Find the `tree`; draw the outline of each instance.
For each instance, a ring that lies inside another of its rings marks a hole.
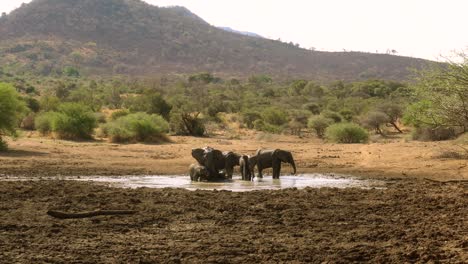
[[[414,88],[417,98],[421,98],[421,101],[415,103],[409,106],[404,119],[406,123],[411,124],[417,127],[428,126],[435,128],[440,127],[453,127],[458,128],[462,133],[467,132],[468,128],[468,57],[463,54],[458,54],[464,62],[451,62],[446,65],[438,65],[428,70],[419,71],[416,84]]]
[[[375,112],[369,112],[366,116],[361,119],[361,123],[367,128],[372,129],[378,134],[382,134],[381,126],[389,122],[389,117],[385,114],[381,112],[373,111]]]
[[[389,102],[384,102],[386,103],[381,104],[377,107],[377,111],[383,113],[387,116],[388,122],[388,123],[396,129],[399,133],[403,133],[401,129],[399,128],[397,124],[399,120],[403,115],[403,109],[400,104],[393,103]]]
[[[19,122],[21,113],[25,110],[25,106],[23,101],[19,99],[19,96],[12,85],[4,83],[0,83],[0,150],[6,150],[7,144],[2,140],[2,136],[9,135],[16,135],[15,131],[17,126]]]

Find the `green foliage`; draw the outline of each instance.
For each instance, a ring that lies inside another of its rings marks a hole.
[[[330,125],[334,123],[334,120],[327,118],[323,116],[314,116],[308,119],[308,127],[314,130],[319,138],[323,138],[325,131]]]
[[[330,126],[326,129],[325,136],[330,141],[338,143],[360,143],[367,142],[369,136],[367,131],[363,128],[356,124],[352,123],[338,123]]]
[[[75,103],[65,103],[60,105],[58,109],[58,115],[53,119],[52,126],[52,130],[56,133],[58,137],[65,139],[88,139],[92,138],[93,131],[97,126],[97,121],[95,116],[93,112],[87,107],[83,105]]]
[[[15,131],[19,123],[22,114],[25,110],[25,106],[23,101],[19,99],[19,95],[11,85],[4,83],[0,83],[0,142],[2,135],[15,135]],[[6,144],[3,140],[0,144],[6,146]]]
[[[80,73],[79,72],[76,68],[70,66],[63,68],[63,74],[68,77],[73,77],[77,78],[80,77]]]
[[[254,111],[250,111],[250,110],[242,113],[242,118],[243,122],[246,126],[246,127],[250,129],[254,128],[254,122],[257,120],[261,119],[261,117],[260,113]]]
[[[262,131],[272,133],[279,133],[283,130],[282,129],[281,127],[264,122],[262,119],[259,119],[253,122],[253,124],[254,128],[259,131]]]
[[[206,130],[203,119],[199,118],[200,113],[194,113],[186,112],[182,110],[178,109],[178,110],[171,112],[170,121],[170,125],[171,131],[177,135],[197,136],[200,137],[205,135]]]
[[[42,135],[47,135],[52,132],[53,128],[53,125],[56,121],[59,115],[59,113],[55,112],[43,112],[41,113],[35,117],[35,129],[39,131]]]
[[[325,110],[327,111],[324,111],[320,114],[324,117],[332,120],[336,123],[338,123],[342,121],[343,119],[343,117],[338,113],[331,111]]]
[[[418,72],[419,74],[417,82],[415,85],[416,96],[421,100],[409,106],[405,117],[405,121],[419,127],[427,126],[432,127],[455,127],[464,132],[468,131],[468,60],[466,55],[461,55],[462,63],[450,63],[447,65],[434,67],[428,70]]]
[[[216,79],[215,78],[212,74],[208,73],[205,72],[205,73],[194,74],[194,75],[189,76],[188,81],[191,83],[196,83],[207,84],[212,82]]]
[[[7,151],[8,149],[8,145],[6,141],[4,141],[0,136],[0,152]]]
[[[369,112],[368,114],[361,118],[361,123],[367,128],[372,129],[378,134],[382,134],[381,126],[389,122],[389,117],[385,114],[381,112],[373,111],[374,112]]]
[[[321,107],[316,103],[308,103],[303,105],[303,109],[305,109],[309,111],[313,114],[316,115],[320,114],[321,111]]]
[[[116,111],[111,114],[110,119],[113,121],[119,119],[121,117],[122,117],[126,116],[130,114],[130,111],[126,109],[123,109]]]
[[[129,114],[118,118],[110,123],[103,125],[103,131],[109,137],[112,142],[158,142],[167,141],[167,137],[165,135],[169,129],[169,124],[164,118],[159,115],[154,114],[152,115],[140,112],[140,113]]]
[[[60,100],[58,97],[54,96],[50,96],[46,95],[47,96],[42,96],[39,101],[40,109],[45,112],[54,111],[56,111],[58,108],[60,104]]]
[[[160,93],[155,92],[151,91],[147,91],[143,95],[130,97],[125,100],[124,105],[132,112],[145,112],[149,114],[157,114],[162,116],[166,119],[169,119],[169,115],[171,111],[172,107],[162,96]]]
[[[286,112],[278,108],[273,107],[269,107],[269,108],[264,109],[261,114],[262,118],[264,122],[274,126],[281,126],[288,122],[288,117]]]
[[[34,98],[31,97],[27,97],[24,99],[28,108],[32,111],[36,113],[39,112],[40,108],[40,104],[38,100]]]

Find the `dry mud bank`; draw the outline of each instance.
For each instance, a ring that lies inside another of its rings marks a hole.
[[[0,182],[0,262],[5,263],[229,263],[324,262],[335,263],[368,262],[379,263],[430,262],[463,263],[468,259],[468,237],[467,228],[468,196],[466,185],[462,183],[450,183],[442,184],[425,181],[389,180],[385,189],[289,189],[278,191],[257,191],[242,193],[223,191],[189,191],[178,189],[115,189],[83,182],[59,181],[13,182]],[[129,216],[104,216],[86,219],[58,220],[45,215],[48,209],[67,211],[83,211],[99,209],[129,209],[138,210],[137,214]]]
[[[212,138],[172,137],[174,142],[170,144],[156,145],[133,144],[127,145],[112,144],[103,142],[75,142],[37,138],[23,138],[10,142],[12,151],[6,154],[0,154],[0,174],[14,176],[47,176],[66,175],[70,176],[87,175],[130,175],[187,174],[188,166],[195,161],[190,154],[192,148],[207,146],[253,155],[258,148],[279,148],[292,151],[298,168],[299,173],[321,172],[330,173],[348,173],[359,176],[369,176],[373,178],[429,178],[441,180],[468,179],[468,163],[466,159],[443,158],[440,154],[456,149],[452,142],[407,142],[401,137],[386,139],[380,143],[362,144],[326,144],[317,139],[311,138],[301,139],[290,136],[276,136],[270,139],[256,139],[252,137],[239,140]],[[285,165],[282,172],[288,173],[292,170]]]

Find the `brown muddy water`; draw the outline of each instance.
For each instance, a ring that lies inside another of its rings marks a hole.
[[[125,188],[139,188],[143,187],[152,188],[181,188],[189,190],[224,190],[236,192],[242,192],[258,190],[274,190],[292,188],[302,189],[307,187],[316,188],[326,187],[339,188],[381,188],[385,185],[383,181],[369,180],[360,179],[352,176],[331,174],[302,174],[294,176],[290,175],[283,176],[279,179],[272,179],[272,177],[256,178],[252,181],[242,181],[239,176],[235,177],[231,180],[219,182],[192,182],[188,176],[176,175],[153,175],[131,176],[105,176],[47,177],[36,178],[24,177],[11,177],[5,176],[0,179],[0,181],[17,181],[40,180],[56,180],[79,181],[92,182],[98,184],[104,184],[112,187]]]

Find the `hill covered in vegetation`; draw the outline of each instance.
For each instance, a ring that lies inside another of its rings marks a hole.
[[[0,63],[3,67],[3,71],[16,73],[29,72],[42,75],[79,74],[85,75],[116,74],[152,75],[162,73],[189,73],[205,71],[233,76],[245,76],[253,74],[267,74],[282,77],[300,77],[321,80],[353,80],[375,78],[398,80],[405,80],[409,73],[408,68],[420,68],[427,64],[426,60],[391,55],[354,52],[323,52],[303,49],[294,44],[242,35],[226,31],[212,26],[185,8],[181,7],[164,8],[153,6],[139,0],[35,0],[0,18]]]

